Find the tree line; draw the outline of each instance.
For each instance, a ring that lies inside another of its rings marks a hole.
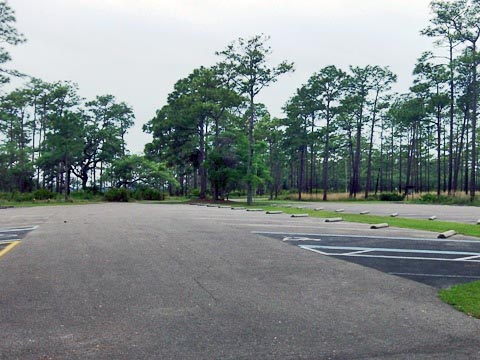
[[[105,188],[116,187],[144,186],[156,188],[162,187],[168,177],[168,172],[162,164],[154,163],[142,156],[130,155],[126,146],[125,135],[134,123],[135,116],[132,108],[124,102],[119,101],[112,95],[102,95],[88,101],[80,97],[77,84],[66,81],[49,83],[16,71],[0,68],[0,84],[7,84],[12,76],[23,77],[27,80],[24,86],[7,93],[3,93],[0,98],[0,191],[9,192],[30,192],[37,189],[46,189],[53,193],[64,193],[67,199],[72,189],[88,190],[92,192],[102,192]],[[26,40],[14,27],[15,19],[14,12],[4,0],[0,4],[0,38],[2,42],[11,45],[18,45]],[[11,59],[6,48],[0,47],[0,63],[4,64]],[[172,184],[176,181],[171,177]]]
[[[468,193],[473,201],[478,184],[477,125],[478,84],[477,73],[479,58],[477,42],[480,35],[480,2],[471,0],[441,1],[431,2],[432,18],[421,34],[432,38],[435,50],[421,54],[413,71],[414,81],[408,93],[396,94],[391,90],[398,77],[387,67],[372,65],[342,69],[333,65],[322,68],[297,89],[283,107],[284,117],[273,118],[264,105],[254,102],[257,94],[283,74],[293,70],[293,64],[285,62],[273,67],[268,64],[268,37],[261,35],[248,39],[239,39],[217,54],[220,60],[214,66],[195,69],[187,78],[178,80],[166,103],[143,129],[153,135],[153,141],[145,146],[148,158],[166,161],[179,181],[178,193],[187,194],[197,188],[201,198],[206,196],[208,183],[215,199],[238,189],[245,189],[250,203],[253,188],[260,194],[269,194],[273,199],[281,190],[296,191],[300,200],[303,193],[320,193],[325,201],[329,192],[347,191],[352,198],[361,195],[367,197],[385,191],[402,193],[435,191],[439,195],[443,192],[453,195],[460,191]]]
[[[413,71],[414,80],[408,92],[400,95],[391,90],[398,78],[388,66],[372,65],[343,68],[332,65],[321,68],[294,92],[283,107],[283,116],[273,118],[264,104],[258,102],[258,95],[281,76],[294,70],[294,63],[284,61],[272,66],[269,61],[272,50],[265,35],[257,35],[247,39],[239,38],[217,53],[218,62],[212,66],[195,68],[188,76],[177,81],[166,102],[144,126],[144,131],[152,135],[152,141],[146,145],[143,156],[129,155],[123,136],[134,121],[133,109],[109,95],[101,96],[82,105],[73,84],[65,82],[47,84],[34,78],[23,88],[1,97],[0,130],[4,140],[0,148],[1,176],[0,189],[25,191],[43,187],[68,193],[72,176],[81,187],[130,187],[145,186],[168,190],[173,195],[226,198],[233,192],[245,193],[249,204],[258,194],[276,198],[282,191],[295,192],[300,200],[305,193],[318,193],[325,201],[331,192],[347,192],[352,199],[361,196],[367,198],[382,192],[432,192],[453,196],[462,191],[474,201],[478,184],[477,126],[480,0],[436,0],[431,2],[431,19],[420,35],[432,38],[433,50],[420,54]],[[16,45],[25,39],[15,31],[7,31],[11,44]],[[1,23],[10,27],[14,19],[12,15]]]

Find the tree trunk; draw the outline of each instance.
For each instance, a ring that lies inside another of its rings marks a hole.
[[[300,201],[302,198],[302,192],[304,177],[304,173],[305,153],[305,148],[303,145],[299,150],[299,160],[298,177],[298,181],[297,185],[298,189],[298,200]]]
[[[475,199],[476,187],[476,157],[477,159],[476,150],[476,135],[477,107],[478,87],[477,80],[477,59],[476,46],[474,43],[472,47],[473,58],[472,81],[472,93],[473,101],[472,105],[471,134],[472,132],[471,141],[471,169],[470,174],[471,178],[470,183],[470,200],[472,203]]]
[[[247,204],[252,206],[253,202],[253,168],[254,146],[254,132],[253,134],[254,126],[254,94],[250,92],[250,114],[248,128],[248,148],[247,171]]]
[[[361,148],[361,132],[362,128],[360,124],[358,126],[357,124],[356,135],[356,144],[354,161],[353,168],[353,175],[352,194],[355,199],[357,194],[360,189],[360,170]]]
[[[437,170],[436,168],[437,176],[437,196],[440,196],[441,192],[441,110],[438,106],[437,109],[437,119],[436,123],[437,133]]]
[[[449,145],[448,168],[448,195],[452,195],[453,177],[453,146],[454,118],[454,76],[453,53],[453,40],[449,37],[449,57],[450,77],[449,81],[450,89],[450,108],[449,117],[450,115],[449,124]]]
[[[467,126],[468,118],[469,107],[467,106],[465,111],[462,125],[460,135],[460,140],[457,147],[454,165],[453,182],[453,190],[455,193],[458,189],[458,180],[461,164],[462,156],[464,145],[464,140]]]
[[[330,136],[330,101],[328,101],[326,111],[326,132],[324,148],[324,155],[323,164],[322,179],[323,195],[322,200],[327,202],[328,180],[328,168],[329,154],[330,148],[329,150]]]
[[[365,191],[365,199],[367,199],[371,188],[371,174],[372,164],[373,140],[374,132],[376,121],[377,104],[379,95],[379,90],[377,90],[376,95],[374,102],[372,114],[371,129],[370,134],[368,154],[367,163],[367,177]]]
[[[199,194],[200,199],[206,199],[206,191],[207,183],[205,167],[205,135],[204,122],[203,118],[198,127],[199,131],[199,164],[200,186],[200,196]]]

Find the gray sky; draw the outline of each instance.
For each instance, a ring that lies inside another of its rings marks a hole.
[[[395,91],[406,91],[410,85],[413,65],[422,52],[431,48],[431,40],[420,36],[419,31],[429,23],[429,0],[182,0],[9,0],[9,4],[16,12],[18,29],[26,35],[28,42],[11,50],[13,60],[11,67],[47,81],[70,80],[79,84],[81,96],[92,100],[96,95],[113,94],[118,100],[128,102],[135,110],[136,124],[127,138],[129,148],[134,152],[142,152],[144,144],[150,141],[150,136],[142,133],[141,128],[165,102],[168,94],[177,80],[186,76],[196,67],[212,65],[218,60],[214,53],[239,37],[246,38],[261,33],[271,36],[272,64],[285,60],[295,62],[296,73],[286,75],[262,93],[258,99],[265,103],[274,116],[281,116],[281,108],[291,95],[315,72],[325,66],[333,64],[345,69],[350,65],[388,65],[400,77]]]

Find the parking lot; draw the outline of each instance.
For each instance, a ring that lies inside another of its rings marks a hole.
[[[480,280],[480,242],[476,240],[450,240],[359,235],[308,234],[300,233],[288,233],[256,232],[256,234],[272,237],[323,256],[328,256],[351,262],[376,269],[389,274],[403,277],[437,287],[443,288],[460,283]]]
[[[151,358],[174,359],[353,359],[472,359],[480,357],[480,323],[438,300],[437,289],[453,279],[463,281],[477,276],[479,249],[475,240],[458,235],[444,242],[435,241],[433,233],[392,228],[373,230],[366,224],[328,223],[318,218],[292,218],[286,214],[268,215],[264,212],[250,212],[226,208],[180,205],[131,204],[97,204],[80,206],[10,209],[0,215],[0,227],[8,241],[20,241],[19,245],[0,258],[0,359],[140,359]],[[424,268],[426,264],[445,267],[445,273],[436,268]]]
[[[26,236],[30,231],[35,230],[38,226],[34,226],[12,227],[0,228],[0,257],[2,256],[19,244],[22,238]]]

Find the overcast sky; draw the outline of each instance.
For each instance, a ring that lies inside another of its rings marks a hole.
[[[16,11],[18,29],[27,37],[28,42],[11,50],[13,61],[10,66],[46,81],[70,80],[79,84],[81,96],[92,100],[96,95],[113,94],[120,101],[125,101],[135,109],[136,124],[127,138],[129,148],[136,153],[142,152],[144,144],[151,140],[149,135],[142,133],[141,126],[154,116],[155,110],[163,106],[176,81],[186,76],[196,67],[213,65],[218,59],[214,54],[239,37],[245,38],[262,33],[271,36],[270,45],[273,50],[270,63],[275,64],[283,60],[294,61],[296,70],[293,74],[286,75],[262,93],[258,100],[265,103],[274,116],[282,116],[281,108],[291,95],[315,72],[331,64],[347,69],[348,65],[374,65],[389,66],[400,77],[395,89],[400,92],[407,91],[411,81],[411,73],[415,62],[422,52],[431,48],[431,40],[419,35],[419,31],[429,23],[429,0],[178,0],[8,0],[9,5]]]

